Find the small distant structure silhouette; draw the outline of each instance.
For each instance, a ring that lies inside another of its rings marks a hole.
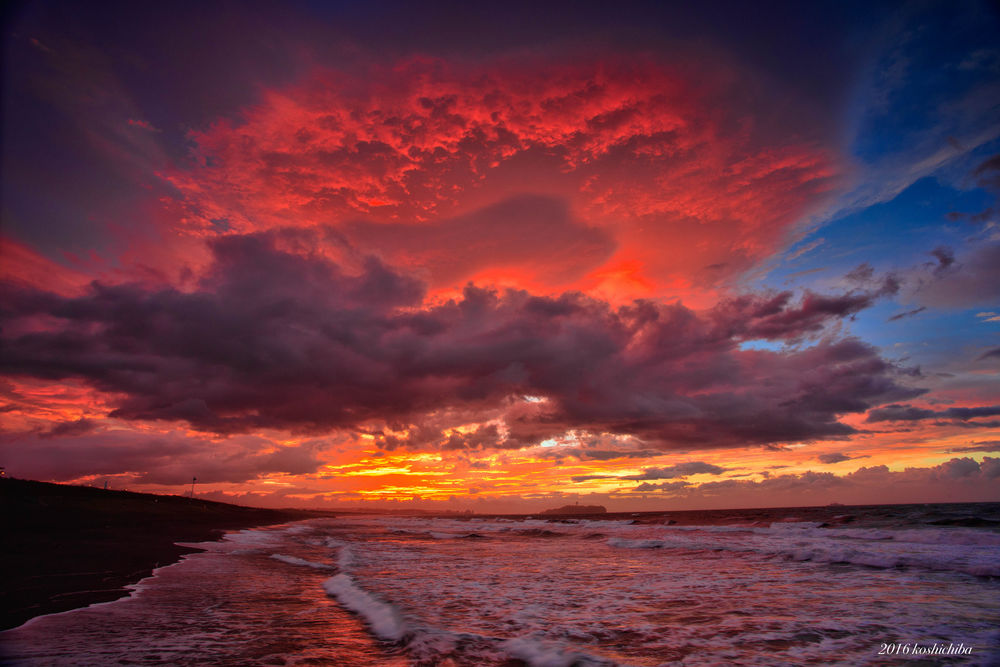
[[[190,497],[193,498],[195,497],[194,486],[195,488],[196,477],[193,477],[192,480],[191,490],[190,493]]]
[[[566,505],[562,507],[543,511],[541,514],[552,515],[597,514],[602,514],[608,512],[604,506],[596,505],[580,505],[578,502],[572,505]]]

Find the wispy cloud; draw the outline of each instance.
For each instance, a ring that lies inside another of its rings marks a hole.
[[[924,311],[928,308],[926,306],[922,306],[915,309],[895,314],[888,318],[887,321],[896,321],[905,318],[914,316]]]

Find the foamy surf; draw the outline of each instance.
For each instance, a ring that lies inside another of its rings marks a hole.
[[[349,575],[341,573],[327,580],[323,585],[325,590],[347,608],[363,617],[376,636],[386,641],[400,641],[406,635],[406,626],[398,610],[390,604],[383,602],[359,587]]]
[[[397,606],[367,591],[349,574],[343,572],[323,582],[323,589],[345,607],[360,616],[373,634],[381,640],[400,644],[418,664],[506,664],[512,659],[520,660],[531,667],[605,667],[617,664],[528,636],[506,639],[430,626],[407,618]]]
[[[529,637],[519,637],[503,641],[501,645],[506,654],[515,659],[523,661],[532,667],[609,667],[620,663],[614,663],[578,652],[567,650],[561,647],[548,645]]]
[[[914,641],[975,647],[973,654],[950,658],[949,664],[997,665],[1000,533],[987,527],[933,526],[917,511],[892,509],[869,520],[864,510],[850,509],[855,518],[834,523],[808,508],[781,516],[770,510],[738,512],[718,523],[669,525],[666,517],[518,521],[507,517],[349,517],[233,534],[144,581],[131,599],[35,622],[2,638],[24,665],[133,664],[347,664],[365,667],[441,665],[495,667],[523,664],[538,667],[683,664],[687,665],[876,664],[878,643]],[[932,515],[950,522],[951,507]]]
[[[308,567],[321,570],[331,570],[336,569],[332,565],[325,563],[307,560],[305,559],[278,553],[271,554],[270,558],[293,565]]]
[[[659,536],[643,538],[609,537],[605,542],[612,548],[630,549],[703,550],[757,553],[799,562],[807,561],[877,568],[911,568],[935,571],[953,571],[975,576],[1000,576],[1000,534],[962,529],[932,528],[918,530],[842,529],[831,530],[814,523],[774,523],[770,527],[694,526],[667,528]]]

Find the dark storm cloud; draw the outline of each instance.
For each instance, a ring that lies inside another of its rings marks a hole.
[[[706,474],[717,475],[727,471],[727,469],[701,461],[691,461],[664,467],[650,467],[635,475],[605,475],[599,474],[575,476],[570,479],[574,482],[579,482],[597,479],[626,480],[635,481],[669,479],[675,479],[697,474]],[[687,485],[686,481],[678,484]],[[653,485],[640,485],[647,486],[651,489]]]
[[[833,452],[831,453],[820,454],[817,458],[820,462],[828,464],[833,464],[861,458],[867,458],[867,456],[852,456],[839,452]]]
[[[795,340],[822,330],[831,319],[851,316],[871,305],[881,296],[894,294],[899,288],[893,276],[886,276],[869,291],[857,291],[835,296],[817,294],[807,290],[799,302],[792,305],[793,292],[785,291],[764,297],[757,295],[746,295],[723,301],[715,310],[720,317],[733,319],[741,335],[750,338]]]
[[[995,440],[991,441],[986,441],[972,442],[966,446],[958,447],[947,450],[950,453],[986,452],[1000,452],[1000,440]]]
[[[77,420],[58,423],[46,431],[39,433],[40,437],[51,438],[80,435],[92,432],[97,428],[97,423],[90,419],[82,418]]]
[[[443,449],[449,450],[468,449],[481,449],[491,447],[501,440],[497,426],[493,424],[488,425],[482,426],[469,433],[452,433],[448,438],[443,445]]]
[[[936,410],[921,408],[906,404],[893,404],[885,407],[869,411],[867,422],[902,421],[919,421],[929,419],[940,419],[955,420],[963,422],[982,417],[991,417],[1000,415],[1000,406],[958,407]]]
[[[670,479],[696,474],[708,474],[717,475],[726,471],[726,469],[709,463],[698,461],[693,461],[660,468],[652,467],[644,470],[641,474],[623,477],[623,479],[634,480],[647,480]]]
[[[589,460],[606,461],[627,458],[649,458],[662,455],[662,451],[649,449],[635,450],[612,450],[569,448],[560,448],[553,451],[536,454],[540,458],[560,458],[572,456],[582,461]]]
[[[370,257],[354,274],[307,250],[292,251],[281,233],[221,237],[210,244],[215,260],[191,292],[165,287],[93,284],[83,296],[64,297],[9,283],[3,285],[3,370],[7,375],[58,380],[76,378],[107,394],[115,406],[112,416],[130,420],[184,421],[201,430],[230,433],[272,428],[311,433],[375,423],[392,424],[396,440],[383,446],[475,448],[495,438],[494,447],[522,447],[569,430],[632,435],[654,448],[767,443],[847,436],[855,431],[837,417],[923,393],[898,384],[899,369],[879,357],[876,349],[856,339],[823,339],[811,346],[777,352],[738,349],[747,339],[802,340],[871,303],[872,293],[829,296],[807,293],[797,302],[790,293],[737,297],[701,315],[683,306],[640,301],[618,308],[575,292],[547,298],[513,290],[502,292],[468,286],[459,299],[423,306],[423,284]],[[472,416],[492,410],[506,421],[506,434],[488,427],[443,441],[444,429],[429,417],[447,410]],[[511,397],[542,396],[546,401],[530,404]],[[418,427],[430,419],[427,434]]]
[[[681,492],[692,486],[690,482],[678,481],[676,482],[665,482],[658,484],[653,484],[646,482],[636,486],[632,491],[641,492],[655,491],[668,492]]]

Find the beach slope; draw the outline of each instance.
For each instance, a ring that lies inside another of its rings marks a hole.
[[[163,496],[5,478],[0,478],[0,513],[4,518],[0,571],[4,573],[0,587],[0,629],[15,627],[35,616],[77,608],[97,602],[114,600],[127,594],[123,587],[149,575],[154,568],[176,562],[182,555],[197,550],[179,546],[175,542],[196,542],[218,539],[226,529],[237,529],[330,515],[324,512],[251,508],[178,496]]]

